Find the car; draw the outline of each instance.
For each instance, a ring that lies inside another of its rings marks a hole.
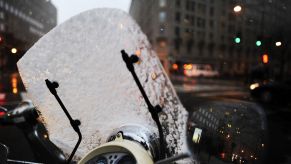
[[[268,104],[269,103],[278,103],[276,104],[283,103],[288,103],[290,102],[291,94],[291,81],[285,81],[283,82],[271,80],[266,80],[264,81],[251,83],[249,87],[251,95],[260,102]]]
[[[190,77],[218,77],[219,75],[218,71],[213,68],[210,64],[184,64],[184,75]]]

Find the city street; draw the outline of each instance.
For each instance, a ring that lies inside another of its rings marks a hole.
[[[173,77],[172,78],[173,83],[182,102],[186,109],[190,112],[190,116],[198,113],[204,110],[204,111],[211,112],[213,116],[219,119],[222,119],[224,123],[232,122],[232,128],[240,129],[241,138],[236,137],[234,141],[240,143],[244,146],[256,151],[260,157],[256,157],[259,163],[291,163],[291,132],[289,129],[290,125],[291,113],[290,106],[279,106],[261,105],[255,102],[249,93],[247,85],[242,81],[234,81],[214,79],[196,79],[179,76]],[[257,144],[260,149],[254,149],[253,144]],[[192,117],[195,121],[199,125],[199,120]],[[244,116],[244,118],[236,117],[239,115]],[[229,119],[232,114],[231,121]],[[213,163],[217,163],[217,161],[213,161]]]

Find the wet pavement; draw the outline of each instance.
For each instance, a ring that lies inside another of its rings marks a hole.
[[[224,150],[220,152],[224,156],[212,156],[211,160],[205,163],[218,163],[222,162],[227,163],[232,161],[234,156],[242,157],[242,159],[246,161],[243,163],[291,163],[291,132],[290,128],[291,122],[291,111],[290,106],[268,105],[259,104],[250,96],[247,85],[242,81],[211,79],[196,79],[184,77],[171,77],[181,101],[197,124],[203,129],[211,129],[212,116],[220,121],[220,127],[214,130],[220,134],[223,130],[224,135],[219,134],[225,137],[225,143],[232,142],[236,144],[225,145]],[[206,126],[210,123],[210,127]],[[226,156],[228,152],[230,155]]]

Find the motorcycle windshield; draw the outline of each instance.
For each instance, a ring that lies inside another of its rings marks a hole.
[[[129,54],[137,54],[141,59],[135,66],[135,70],[152,104],[161,106],[164,110],[159,114],[167,145],[167,152],[172,155],[182,151],[186,147],[184,142],[187,117],[187,112],[181,104],[157,56],[146,37],[133,19],[126,13],[116,9],[94,9],[80,14],[56,27],[44,36],[23,56],[17,64],[24,84],[32,101],[42,115],[51,140],[66,153],[70,154],[78,138],[61,108],[46,86],[45,79],[58,82],[60,86],[56,90],[72,117],[81,121],[80,127],[83,139],[77,152],[77,156],[82,156],[106,141],[112,131],[124,125],[135,124],[145,127],[158,137],[158,131],[155,123],[152,119],[145,102],[133,78],[122,59],[120,51],[124,50]]]

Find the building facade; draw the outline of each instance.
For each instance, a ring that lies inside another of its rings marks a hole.
[[[0,45],[1,49],[1,59],[3,60],[1,63],[1,68],[6,67],[10,67],[5,70],[7,70],[16,66],[15,64],[18,59],[41,37],[45,34],[51,29],[56,26],[57,22],[57,11],[54,5],[48,0],[0,0],[0,33],[1,41]],[[14,49],[15,55],[10,55],[13,53],[12,49]]]
[[[229,75],[244,75],[248,73],[252,66],[257,65],[261,63],[261,55],[270,51],[266,43],[268,39],[273,41],[277,37],[278,39],[281,32],[286,31],[286,15],[288,12],[287,4],[284,4],[282,0],[276,1],[272,1],[260,0],[258,1],[244,0],[239,1],[229,0],[133,0],[130,9],[130,13],[140,26],[143,31],[147,36],[153,47],[158,54],[166,70],[170,68],[172,62],[180,61],[201,64],[210,64],[222,74]],[[235,14],[233,7],[238,4],[242,6],[243,10]],[[259,39],[264,43],[260,46],[256,46],[256,42]],[[240,43],[235,43],[234,38],[240,37]]]

